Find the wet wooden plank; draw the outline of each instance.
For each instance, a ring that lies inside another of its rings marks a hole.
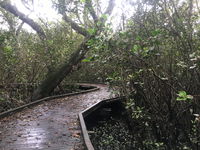
[[[78,113],[89,107],[93,104],[104,99],[107,99],[110,95],[107,86],[103,85],[97,85],[101,90],[89,93],[62,98],[52,100],[35,106],[30,109],[30,108],[25,109],[10,116],[6,117],[0,119],[0,150],[12,150],[10,149],[19,150],[43,149],[46,150],[60,150],[64,149],[71,150],[82,150],[83,140],[82,141],[81,131],[78,119]]]

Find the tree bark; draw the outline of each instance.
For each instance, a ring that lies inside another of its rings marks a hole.
[[[65,14],[61,14],[63,15],[63,20],[71,25],[72,28],[80,34],[86,37],[88,37],[90,35],[88,31],[87,30],[83,28],[78,25]]]
[[[69,60],[54,72],[53,72],[47,76],[47,77],[41,84],[34,92],[32,98],[32,100],[36,100],[41,98],[44,97],[48,96],[63,80],[73,69],[77,64],[81,62],[81,61],[84,57],[87,52],[88,52],[89,48],[87,44],[88,41],[94,37],[92,36],[86,38],[85,39],[75,52],[72,54]]]

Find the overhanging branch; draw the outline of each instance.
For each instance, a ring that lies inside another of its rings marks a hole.
[[[26,15],[19,11],[16,7],[12,5],[7,1],[2,1],[4,2],[0,2],[0,7],[1,7],[7,11],[11,13],[20,19],[24,22],[28,24],[28,25],[32,27],[32,29],[36,31],[39,36],[42,40],[46,39],[46,35],[40,25],[39,25],[31,19],[26,16]]]

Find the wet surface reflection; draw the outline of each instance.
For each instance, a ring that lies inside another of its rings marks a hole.
[[[51,101],[45,102],[30,109],[26,109],[21,112],[12,115],[8,117],[4,118],[0,120],[0,150],[33,150],[37,149],[52,150],[79,150],[83,149],[83,142],[81,137],[81,133],[77,115],[86,108],[99,101],[110,97],[107,86],[103,85],[94,85],[102,88],[98,91],[64,98],[56,99]]]

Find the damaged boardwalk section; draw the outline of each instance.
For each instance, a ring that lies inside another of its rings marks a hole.
[[[107,86],[98,84],[99,85],[89,84],[100,88],[99,90],[83,94],[75,95],[43,102],[30,108],[26,108],[21,111],[0,119],[0,150],[34,150],[38,149],[59,150],[80,150],[84,149],[83,142],[80,125],[78,119],[78,113],[89,107],[95,103],[101,101],[101,100],[110,98],[110,93]]]

